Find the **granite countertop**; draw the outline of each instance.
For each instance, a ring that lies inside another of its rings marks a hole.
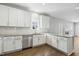
[[[29,35],[42,35],[44,33],[30,33],[26,34],[0,34],[0,37],[7,36],[18,36]]]
[[[61,37],[72,38],[76,36],[70,35],[58,35],[50,33],[47,33],[47,35],[51,35]]]
[[[0,34],[0,37],[7,36],[17,36],[30,35],[43,35],[43,34],[55,36],[64,37],[68,38],[75,37],[75,36],[70,35],[72,36],[66,35],[58,35],[50,33],[30,33],[24,34],[18,33],[14,34],[8,33],[10,34]]]
[[[57,36],[62,37],[71,38],[75,36],[63,35],[54,35]]]

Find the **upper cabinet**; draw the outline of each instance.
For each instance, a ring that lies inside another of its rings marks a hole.
[[[8,26],[8,16],[9,18],[8,13],[8,7],[1,5],[0,6],[0,26]]]
[[[9,8],[9,26],[13,26],[20,27],[24,27],[24,11],[14,8]]]
[[[31,27],[31,13],[29,11],[25,11],[25,16],[24,14],[25,18],[25,22],[24,26],[27,27]]]
[[[49,25],[50,17],[48,16],[42,15],[41,14],[40,19],[41,28],[45,28],[49,29]]]
[[[13,8],[9,8],[9,26],[16,26],[17,25],[18,17],[18,9]]]
[[[38,13],[33,13],[29,11],[25,11],[17,8],[9,7],[2,5],[0,5],[0,26],[8,26],[21,27],[30,27],[31,28],[32,26],[33,30],[35,27],[38,31],[40,28],[48,29],[49,27],[49,21],[50,17],[48,16],[42,15],[36,14]]]
[[[24,11],[19,9],[13,8],[9,8],[9,26],[24,27],[30,27],[31,23],[30,14],[28,11]]]
[[[23,10],[19,10],[18,8],[17,15],[18,13],[17,20],[17,26],[20,27],[24,27],[24,19],[25,21],[24,15],[24,11]]]
[[[0,5],[0,26],[9,26],[22,27],[31,27],[31,15],[29,11],[26,11],[19,9],[11,7],[3,6],[5,5]]]

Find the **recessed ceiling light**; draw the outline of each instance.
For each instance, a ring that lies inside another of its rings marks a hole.
[[[79,7],[76,7],[76,9],[79,9]]]
[[[47,3],[42,3],[43,6],[47,5],[45,4]]]

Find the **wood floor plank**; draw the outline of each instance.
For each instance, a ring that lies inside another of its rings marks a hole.
[[[38,47],[37,47],[24,50],[12,53],[6,54],[6,56],[64,56],[66,55],[61,52],[47,45],[43,45]],[[79,56],[79,51],[77,51],[70,56]]]

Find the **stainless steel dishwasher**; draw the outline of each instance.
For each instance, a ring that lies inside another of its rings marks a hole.
[[[32,39],[32,35],[23,35],[22,46],[23,49],[27,48],[32,47],[32,41],[33,43]]]

